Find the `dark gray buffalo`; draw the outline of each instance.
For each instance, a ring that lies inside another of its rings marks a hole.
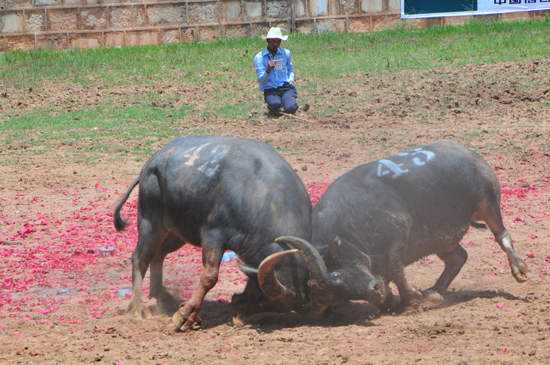
[[[298,250],[288,251],[288,245],[275,243],[274,239],[283,235],[292,235],[304,240],[311,239],[311,203],[304,185],[292,168],[276,151],[266,144],[258,141],[221,137],[189,136],[177,138],[155,154],[144,166],[139,177],[135,180],[114,212],[115,227],[120,231],[127,225],[120,217],[121,208],[139,182],[138,211],[137,221],[139,236],[132,258],[132,279],[133,295],[128,311],[140,318],[152,315],[142,301],[142,282],[147,269],[151,265],[151,281],[150,296],[156,298],[158,306],[166,312],[174,311],[181,304],[163,287],[162,270],[166,255],[177,250],[187,243],[202,247],[203,270],[199,287],[190,300],[182,304],[173,317],[176,327],[186,329],[201,321],[198,315],[207,292],[217,283],[220,263],[224,251],[233,250],[248,265],[242,268],[250,278],[244,292],[234,296],[232,301],[238,314],[245,315],[263,311],[285,311],[298,310],[309,302],[309,281],[314,283],[320,256],[307,244],[302,253],[307,262],[294,255]]]
[[[467,252],[459,243],[471,225],[476,228],[489,227],[501,247],[507,255],[513,276],[520,283],[529,279],[529,270],[525,262],[515,253],[510,235],[503,225],[500,209],[500,184],[492,169],[484,159],[473,151],[452,142],[444,141],[429,144],[383,159],[356,167],[333,182],[314,208],[312,243],[322,253],[326,266],[315,288],[321,305],[341,300],[368,299],[374,275],[385,282],[384,290],[379,292],[385,299],[383,307],[400,310],[425,298],[439,301],[443,299],[438,293],[444,293],[467,260]],[[430,254],[436,254],[445,264],[444,270],[435,285],[421,294],[413,289],[405,278],[404,267]],[[388,285],[392,281],[397,285],[401,300],[398,309]],[[308,244],[304,240],[281,236],[277,241],[291,243],[295,246]]]
[[[139,177],[132,185],[124,198],[116,208],[114,218],[117,230],[124,230],[125,224],[120,217],[120,210],[135,186],[139,183],[138,212],[138,242],[132,256],[133,294],[129,309],[134,315],[150,317],[149,309],[142,303],[142,278],[151,264],[151,297],[155,297],[159,306],[167,312],[180,303],[167,292],[162,283],[162,265],[167,254],[177,250],[187,243],[202,247],[203,269],[198,290],[174,315],[174,322],[178,328],[184,326],[188,328],[200,320],[198,316],[206,293],[216,284],[222,255],[227,250],[232,250],[251,267],[258,268],[267,257],[276,254],[275,260],[267,260],[261,270],[253,273],[255,280],[250,280],[244,294],[235,298],[238,312],[253,312],[267,310],[289,311],[305,302],[308,273],[302,260],[292,257],[286,258],[278,265],[277,280],[273,278],[273,265],[285,254],[286,245],[282,246],[273,242],[275,238],[289,232],[307,240],[311,235],[311,203],[304,185],[289,164],[275,151],[265,143],[235,138],[189,136],[177,138],[155,154],[144,166]],[[259,288],[264,283],[265,295]]]

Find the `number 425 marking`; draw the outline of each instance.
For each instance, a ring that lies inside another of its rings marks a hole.
[[[392,178],[396,178],[403,174],[410,172],[408,169],[403,169],[403,164],[401,163],[398,164],[390,160],[386,159],[383,159],[378,161],[379,162],[377,172],[377,176],[380,177],[393,173]],[[417,148],[408,152],[400,153],[395,156],[403,157],[412,156],[412,161],[415,166],[423,166],[435,156],[433,152],[424,150],[421,148]]]

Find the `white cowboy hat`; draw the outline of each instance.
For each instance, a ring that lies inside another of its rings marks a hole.
[[[282,36],[282,34],[280,28],[271,27],[265,39],[280,39],[284,41],[285,41],[288,39],[288,35],[286,36]]]

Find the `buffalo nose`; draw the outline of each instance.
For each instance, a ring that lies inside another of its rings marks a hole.
[[[381,303],[385,300],[386,296],[386,292],[384,283],[381,281],[377,281],[370,289],[369,298],[369,302],[376,305]]]

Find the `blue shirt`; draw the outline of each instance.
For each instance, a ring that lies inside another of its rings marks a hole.
[[[259,90],[262,91],[269,89],[273,89],[281,86],[285,83],[294,82],[294,78],[293,65],[291,59],[291,54],[289,50],[279,47],[276,54],[272,59],[282,59],[282,69],[277,71],[274,67],[268,75],[266,71],[269,61],[272,56],[267,47],[263,51],[259,52],[254,58],[254,63],[259,83]]]

